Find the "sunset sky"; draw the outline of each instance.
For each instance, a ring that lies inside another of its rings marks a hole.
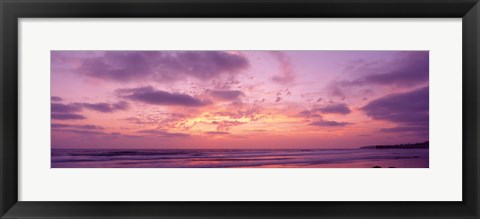
[[[428,100],[429,58],[428,51],[51,51],[51,76],[52,148],[136,148],[141,149],[156,148],[217,148],[221,149],[236,148],[280,149],[317,148],[348,148],[371,145],[420,142],[428,140]]]

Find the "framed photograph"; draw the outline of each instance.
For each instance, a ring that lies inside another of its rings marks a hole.
[[[17,1],[1,1],[1,128],[0,217],[5,218],[216,218],[273,218],[479,218],[479,32],[480,6],[476,0],[353,1],[331,0],[296,1],[286,0],[262,1],[166,1],[162,0],[132,1],[49,0]]]

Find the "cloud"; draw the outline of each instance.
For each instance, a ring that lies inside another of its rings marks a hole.
[[[68,104],[56,103],[52,103],[51,106],[51,112],[54,113],[63,113],[61,114],[68,113],[75,113],[81,111],[85,108],[87,109],[105,113],[109,113],[120,110],[124,110],[128,109],[128,103],[124,101],[119,101],[121,102],[113,103],[74,103]]]
[[[72,133],[78,135],[82,137],[87,138],[95,136],[104,137],[130,137],[128,138],[135,137],[139,137],[141,136],[131,135],[127,135],[116,132],[105,132],[105,130],[103,127],[95,125],[83,125],[63,124],[56,123],[51,125],[52,129],[52,132],[59,132]]]
[[[345,81],[343,85],[363,85],[376,84],[387,85],[410,86],[428,81],[429,67],[429,55],[428,51],[417,51],[413,52],[401,52],[394,61],[385,63],[377,68],[368,68],[356,67],[360,69],[368,69],[366,70],[357,70],[356,74],[362,74],[366,76],[350,81]]]
[[[52,60],[62,60],[63,57],[68,60],[75,60],[81,63],[75,72],[92,77],[107,80],[122,82],[134,80],[155,80],[159,82],[177,80],[186,77],[191,77],[203,80],[208,80],[224,74],[227,75],[233,75],[249,66],[248,60],[243,55],[224,51],[107,51],[99,54],[92,52],[91,58],[85,55],[76,57],[71,55],[80,52],[72,51],[52,51]],[[56,62],[53,68],[55,70],[55,66],[62,66]]]
[[[411,52],[399,52],[397,56],[391,61],[376,61],[374,62],[356,61],[351,65],[347,67],[346,71],[352,75],[357,76],[357,78],[349,80],[343,80],[334,82],[327,86],[327,90],[330,95],[344,99],[346,96],[345,92],[350,90],[349,88],[361,86],[383,85],[386,86],[410,87],[418,85],[423,85],[428,82],[429,76],[429,51],[413,51]]]
[[[101,132],[103,131],[91,130],[74,129],[61,129],[59,130],[54,130],[56,131],[67,132],[82,135],[104,135],[107,133]]]
[[[210,123],[213,124],[217,125],[217,131],[229,131],[230,127],[234,126],[238,126],[246,123],[244,122],[235,121],[231,121],[225,120],[227,121],[214,121]]]
[[[82,115],[78,114],[66,113],[52,113],[51,118],[55,120],[81,120],[87,118]]]
[[[251,107],[253,108],[248,108],[241,110],[233,110],[227,111],[213,112],[212,115],[219,116],[226,116],[230,118],[231,119],[236,119],[247,118],[251,120],[249,121],[258,121],[267,117],[267,115],[261,113],[262,111],[260,108],[256,107]]]
[[[320,118],[324,117],[320,114],[314,111],[310,110],[305,110],[301,112],[298,115],[298,116],[306,118]]]
[[[214,97],[221,100],[236,100],[242,96],[244,96],[244,93],[238,90],[214,90],[209,93]]]
[[[369,73],[364,77],[350,82],[352,85],[375,84],[389,85],[394,84],[400,86],[410,86],[428,81],[429,63],[428,51],[417,51],[415,52],[403,52],[396,60],[391,63],[387,63],[379,69],[375,70],[381,72],[380,74]]]
[[[295,79],[295,74],[293,70],[292,63],[291,65],[290,59],[285,53],[278,51],[273,51],[269,53],[280,63],[280,66],[281,74],[272,77],[272,80],[280,84],[287,84],[293,82]]]
[[[116,91],[120,96],[120,97],[132,100],[150,104],[159,105],[173,105],[191,107],[197,107],[207,105],[211,102],[201,100],[188,95],[187,94],[171,93],[165,91],[157,90],[150,86],[144,87],[129,89],[121,89]]]
[[[124,101],[119,101],[121,102],[113,103],[114,104],[106,103],[80,103],[82,106],[88,109],[100,112],[107,113],[108,113],[120,110],[124,110],[128,109],[129,105],[128,103]]]
[[[62,101],[63,99],[61,97],[55,96],[51,96],[51,101],[58,102]]]
[[[98,130],[103,130],[104,128],[100,126],[94,125],[88,125],[90,124],[82,125],[78,125],[66,124],[52,123],[51,126],[52,129],[61,129],[68,128],[81,129]]]
[[[298,116],[306,118],[321,118],[324,116],[321,114],[340,114],[345,115],[351,113],[351,111],[346,104],[342,103],[337,103],[339,104],[332,103],[334,104],[326,105],[328,106],[314,108],[310,110],[306,110],[302,111],[298,114]]]
[[[373,119],[386,121],[403,124],[428,126],[429,118],[429,87],[427,86],[407,92],[391,94],[372,101],[360,109]]]
[[[424,132],[428,132],[428,125],[427,127],[423,126],[397,126],[399,127],[387,128],[383,128],[378,131],[389,133],[396,133],[411,132],[420,133]]]
[[[338,103],[340,104],[331,104],[324,107],[321,107],[314,110],[325,114],[347,114],[351,113],[351,111],[346,104],[342,103]]]
[[[228,132],[214,131],[210,131],[212,132],[206,132],[207,134],[212,135],[227,135],[231,133]]]
[[[163,130],[150,129],[148,130],[141,130],[136,132],[138,133],[152,135],[156,136],[157,137],[187,137],[191,136],[189,134],[181,133],[174,133]]]
[[[276,97],[275,103],[276,102],[278,102],[282,100],[282,98],[280,97]]]
[[[82,110],[82,105],[80,104],[68,104],[56,103],[52,103],[51,106],[51,112],[54,113],[69,113],[78,112]]]
[[[159,113],[151,114],[147,114],[137,117],[128,117],[124,119],[130,123],[143,125],[147,124],[149,125],[158,124],[156,125],[161,124],[164,128],[168,127],[172,128],[176,126],[177,125],[179,121],[181,121],[190,116],[190,115],[186,114],[176,113],[163,113],[157,112]]]
[[[337,83],[333,83],[327,86],[328,94],[334,97],[338,97],[342,99],[345,99],[346,96],[344,91],[341,87],[340,84],[344,83],[346,82],[341,82]]]
[[[319,120],[321,121],[316,121],[309,124],[309,125],[313,126],[328,127],[341,127],[346,126],[351,124],[352,123],[344,122],[331,121],[323,120]]]

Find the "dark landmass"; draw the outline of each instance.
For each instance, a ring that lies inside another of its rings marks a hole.
[[[425,149],[429,148],[429,143],[427,140],[426,142],[416,143],[407,144],[389,145],[382,145],[368,146],[360,147],[360,149]]]

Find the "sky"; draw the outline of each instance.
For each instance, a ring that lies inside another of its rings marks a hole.
[[[241,149],[353,148],[371,145],[408,143],[428,141],[429,127],[429,51],[51,51],[51,136],[52,148],[145,149]]]

